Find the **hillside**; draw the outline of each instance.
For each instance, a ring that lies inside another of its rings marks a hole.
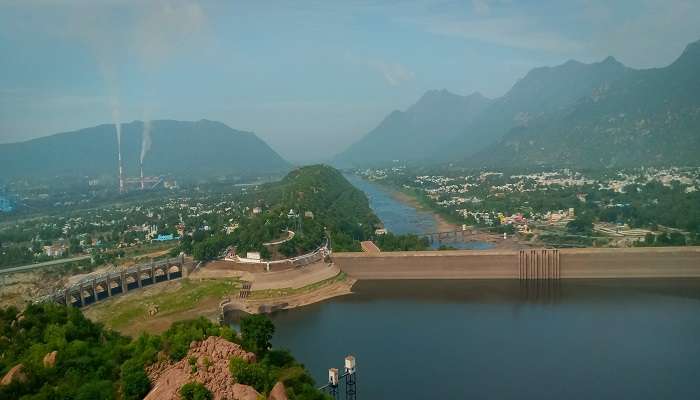
[[[444,92],[429,92],[410,110],[390,114],[378,127],[336,158],[338,165],[366,166],[388,163],[395,159],[411,161],[437,162],[456,161],[472,166],[528,166],[545,165],[595,167],[674,164],[697,165],[700,161],[697,155],[700,150],[700,41],[689,45],[681,56],[668,67],[643,70],[629,69],[611,56],[597,63],[587,64],[571,60],[559,66],[535,68],[518,81],[503,97],[488,101],[475,95],[464,98]],[[425,100],[438,97],[439,101]]]
[[[194,239],[193,243],[185,245],[182,250],[200,260],[217,258],[226,247],[234,246],[238,254],[244,254],[249,251],[259,251],[265,260],[274,255],[269,253],[270,249],[262,244],[286,236],[287,229],[295,232],[293,238],[277,249],[282,256],[288,257],[308,253],[327,241],[325,237],[330,236],[333,249],[337,251],[350,251],[359,250],[359,241],[368,239],[381,223],[369,206],[369,201],[363,192],[353,186],[337,169],[324,165],[313,165],[299,168],[292,171],[280,181],[261,185],[254,190],[249,190],[242,202],[251,210],[240,222],[240,226],[230,234],[219,233]],[[258,208],[256,212],[251,211]]]
[[[700,41],[688,46],[682,55],[672,64],[663,68],[644,70],[628,70],[621,78],[582,97],[574,104],[562,111],[556,118],[546,119],[510,131],[498,144],[494,145],[472,160],[472,164],[492,164],[519,166],[538,165],[552,165],[600,167],[647,165],[698,165],[700,161],[700,67]]]
[[[234,130],[222,123],[205,120],[193,122],[165,120],[151,122],[151,147],[144,159],[144,167],[146,175],[207,176],[234,175],[250,173],[278,172],[287,169],[289,165],[264,142],[252,133]],[[28,177],[93,176],[117,176],[117,143],[114,125],[107,124],[53,135],[24,142],[0,145],[0,178]],[[137,176],[142,141],[143,121],[122,124],[122,156],[125,176]]]
[[[323,231],[324,227],[329,231],[333,239],[335,249],[353,249],[357,246],[356,240],[361,240],[373,234],[374,228],[381,223],[369,206],[369,201],[363,192],[352,185],[337,169],[324,165],[313,165],[299,168],[292,171],[281,181],[261,186],[253,195],[266,209],[271,210],[270,214],[277,215],[277,210],[285,213],[280,224],[290,224],[285,212],[292,209],[301,214],[307,211],[313,212],[313,218],[304,218],[302,227],[307,237],[314,238],[309,245],[319,243],[319,238],[324,235]],[[303,245],[301,236],[295,239]]]
[[[373,164],[378,164],[396,159],[412,161],[426,161],[434,157],[444,144],[453,141],[457,135],[461,134],[475,116],[482,112],[490,101],[477,92],[467,96],[456,95],[445,90],[434,90],[426,93],[412,106],[405,111],[395,111],[390,114],[374,129],[334,159],[334,163],[341,166],[355,166]]]

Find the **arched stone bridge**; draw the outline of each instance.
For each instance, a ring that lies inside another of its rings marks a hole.
[[[188,275],[184,260],[184,255],[179,257],[156,261],[150,263],[136,265],[119,271],[109,272],[101,275],[88,277],[76,283],[49,296],[51,300],[61,304],[82,307],[113,296],[156,283],[180,278]]]

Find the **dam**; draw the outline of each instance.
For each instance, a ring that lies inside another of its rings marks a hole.
[[[360,280],[396,279],[508,279],[519,280],[611,278],[700,278],[700,247],[682,247],[622,248],[542,249],[508,250],[459,250],[412,252],[356,253],[334,253],[332,257],[335,264],[350,277]]]

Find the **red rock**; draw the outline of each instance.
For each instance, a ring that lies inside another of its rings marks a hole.
[[[17,364],[7,372],[0,382],[0,386],[9,385],[11,382],[16,381],[22,383],[26,382],[27,378],[23,371],[23,364]]]
[[[49,368],[54,367],[56,362],[57,352],[58,351],[53,351],[51,352],[46,354],[44,358],[43,359],[43,363],[44,367]]]
[[[268,400],[288,400],[288,398],[286,394],[286,390],[284,384],[280,381],[278,381],[274,386],[269,395]]]
[[[179,400],[178,392],[181,386],[187,383],[195,381],[201,383],[211,391],[214,400],[234,400],[251,399],[256,400],[259,395],[252,387],[235,383],[228,368],[230,359],[234,357],[242,358],[248,362],[255,362],[255,355],[244,350],[238,345],[227,341],[219,337],[210,337],[203,341],[191,343],[190,348],[186,356],[176,363],[159,362],[147,368],[147,373],[154,384],[152,389],[144,400]],[[192,373],[192,367],[189,362],[190,357],[196,358],[196,371]]]

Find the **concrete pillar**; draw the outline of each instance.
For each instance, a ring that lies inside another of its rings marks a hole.
[[[97,285],[96,284],[96,279],[93,279],[91,283],[92,289],[93,298],[95,302],[98,300],[98,297],[96,289]]]
[[[110,297],[112,296],[111,291],[111,274],[108,273],[106,278],[107,290],[107,296]]]
[[[141,274],[141,269],[140,265],[137,265],[136,272],[136,274],[138,286],[140,288],[142,287]]]
[[[71,306],[72,302],[71,292],[71,288],[69,287],[67,287],[65,293],[65,300],[66,306]]]
[[[126,272],[123,270],[122,269],[120,276],[120,281],[122,289],[122,292],[123,294],[127,292],[128,290],[128,285],[126,277],[127,277]]]
[[[80,305],[82,308],[85,304],[85,302],[83,290],[83,285],[81,284],[80,283],[79,288]]]
[[[151,262],[150,269],[151,279],[153,284],[157,283],[156,282],[155,273],[155,265],[152,260]]]

